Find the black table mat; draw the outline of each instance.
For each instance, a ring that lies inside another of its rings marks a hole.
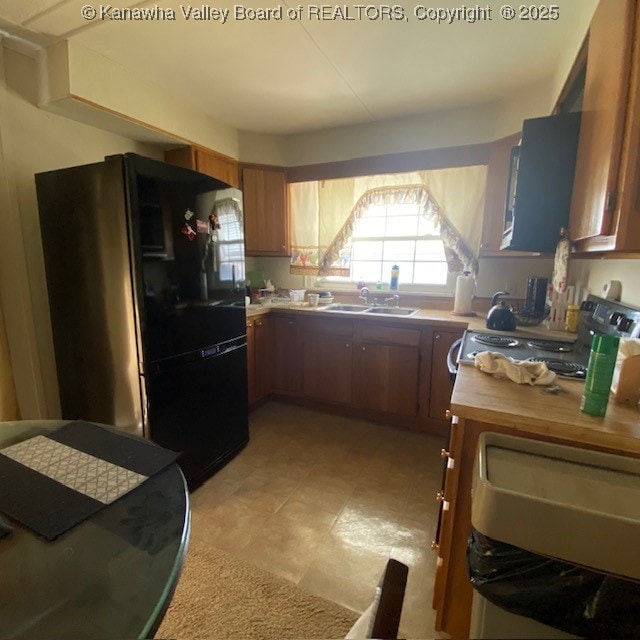
[[[53,540],[132,490],[176,460],[179,454],[162,448],[152,443],[84,421],[74,421],[48,434],[29,439],[0,451],[0,511],[48,540]]]

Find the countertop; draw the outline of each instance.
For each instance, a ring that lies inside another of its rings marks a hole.
[[[585,444],[620,452],[640,455],[640,412],[637,406],[618,404],[610,399],[605,417],[600,419],[580,412],[580,403],[584,383],[577,380],[556,378],[561,390],[557,395],[546,392],[545,387],[516,384],[507,379],[496,378],[469,365],[459,367],[451,402],[451,412],[458,417],[509,427],[528,433],[534,433],[559,438],[572,443]]]
[[[247,317],[249,318],[271,313],[320,314],[325,318],[338,317],[377,322],[388,322],[401,323],[414,326],[419,325],[437,326],[443,328],[457,329],[462,331],[468,328],[477,331],[487,331],[485,324],[485,317],[482,313],[475,316],[464,316],[454,315],[451,311],[440,309],[421,308],[414,316],[387,316],[372,314],[347,312],[327,311],[324,306],[311,307],[306,303],[301,304],[281,305],[250,305],[247,309]],[[575,340],[575,334],[562,331],[551,331],[542,324],[532,327],[521,327],[515,332],[508,332],[515,335],[545,337],[550,339],[567,340]],[[502,333],[504,332],[488,331],[492,333]]]

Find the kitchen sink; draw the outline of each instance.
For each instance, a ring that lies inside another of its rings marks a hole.
[[[366,309],[365,313],[372,314],[386,315],[393,316],[411,316],[417,313],[418,309],[403,308],[391,307],[375,307]]]
[[[370,310],[370,308],[364,305],[338,304],[331,304],[323,308],[325,311],[346,312],[361,313]]]

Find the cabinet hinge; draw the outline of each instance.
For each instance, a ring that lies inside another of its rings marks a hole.
[[[605,203],[605,211],[610,212],[614,212],[617,206],[617,202],[618,192],[616,190],[608,192]]]

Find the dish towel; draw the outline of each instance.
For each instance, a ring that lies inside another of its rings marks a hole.
[[[533,362],[514,360],[498,352],[485,351],[475,355],[475,366],[484,372],[501,377],[506,377],[519,384],[542,385],[550,385],[555,381],[556,375],[554,372],[550,371],[545,363]]]

